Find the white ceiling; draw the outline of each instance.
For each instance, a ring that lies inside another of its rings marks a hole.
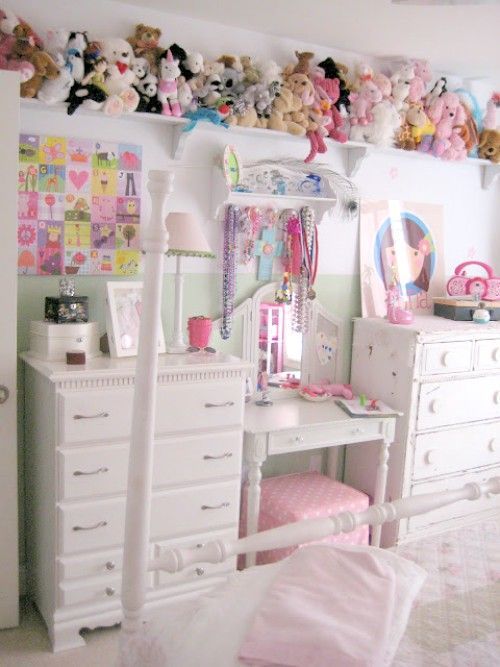
[[[450,6],[412,6],[392,3],[388,0],[293,0],[126,0],[132,4],[261,32],[298,39],[315,44],[379,56],[400,55],[428,58],[435,69],[472,77],[492,77],[498,86],[500,79],[500,0],[487,0],[485,4]]]

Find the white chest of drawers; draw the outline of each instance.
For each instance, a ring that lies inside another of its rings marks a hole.
[[[387,499],[453,488],[469,481],[478,481],[500,473],[500,322],[493,322],[487,325],[454,322],[440,317],[416,317],[414,324],[407,326],[392,325],[382,319],[356,320],[354,330],[351,381],[356,392],[379,398],[405,414],[397,422],[395,443],[390,448]],[[387,546],[425,534],[445,530],[500,512],[500,499],[493,496],[473,505],[466,502],[383,527],[382,544]],[[376,462],[370,459],[370,448],[362,451],[350,447],[346,456],[345,481],[370,493],[374,485]]]
[[[82,367],[70,367],[61,362],[44,362],[23,354],[26,365],[25,431],[27,490],[28,562],[31,592],[46,624],[55,651],[84,644],[79,629],[115,624],[121,619],[120,594],[128,452],[136,360],[97,358]],[[151,523],[151,555],[165,545],[192,546],[220,536],[235,538],[238,533],[245,378],[248,365],[225,355],[162,355],[159,366],[154,468],[154,484]],[[235,562],[191,568],[178,575],[151,574],[148,602],[150,608],[171,603],[209,588],[236,566]]]

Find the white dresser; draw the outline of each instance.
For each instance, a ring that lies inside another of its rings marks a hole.
[[[416,318],[412,326],[392,325],[382,319],[361,319],[355,321],[353,342],[351,376],[354,391],[386,402],[405,414],[397,422],[395,442],[390,448],[387,490],[387,500],[457,487],[469,481],[480,481],[500,473],[500,322],[494,322],[487,325],[464,323],[430,316]],[[382,545],[387,546],[424,535],[471,523],[500,511],[500,497],[495,496],[473,503],[464,502],[383,527]],[[346,453],[345,482],[373,494],[377,463],[369,448],[357,449],[351,446]]]
[[[120,594],[128,451],[134,385],[135,359],[111,359],[106,356],[91,360],[86,366],[68,366],[61,362],[43,362],[25,354],[26,418],[26,450],[28,551],[31,591],[48,628],[55,651],[84,644],[79,630],[117,623],[121,617]],[[193,546],[218,537],[235,538],[238,533],[244,401],[244,381],[249,367],[236,358],[222,355],[193,354],[189,355],[162,355],[159,362],[151,539],[151,556],[166,544]],[[195,594],[217,583],[222,575],[235,568],[234,560],[223,564],[189,568],[176,575],[158,573],[151,576],[148,603],[150,609]]]

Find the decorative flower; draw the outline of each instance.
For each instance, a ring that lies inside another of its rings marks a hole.
[[[426,256],[430,254],[432,250],[431,244],[429,238],[425,237],[419,241],[418,246],[418,250],[424,254]]]
[[[31,225],[21,224],[18,229],[18,244],[21,246],[26,247],[34,244],[36,239],[36,233],[34,229]]]

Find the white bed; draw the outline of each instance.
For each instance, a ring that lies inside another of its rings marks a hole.
[[[167,246],[163,210],[164,201],[172,186],[172,176],[165,172],[151,172],[148,186],[153,202],[152,218],[144,242],[146,264],[129,467],[124,560],[122,596],[123,612],[120,667],[240,667],[244,665],[302,665],[306,662],[240,662],[237,655],[250,627],[254,625],[282,580],[296,565],[309,566],[329,562],[333,554],[342,564],[368,557],[393,586],[381,652],[371,657],[369,646],[377,637],[377,613],[373,613],[365,631],[363,620],[371,605],[377,609],[377,576],[366,578],[367,597],[364,605],[363,589],[355,585],[366,573],[325,567],[314,581],[322,584],[331,604],[323,609],[334,610],[323,626],[329,638],[338,635],[345,660],[331,664],[317,645],[309,664],[324,667],[331,665],[400,665],[489,667],[500,663],[498,605],[500,528],[494,521],[398,548],[398,555],[371,547],[306,547],[285,561],[236,573],[220,588],[193,601],[177,605],[145,625],[142,621],[148,570],[175,572],[199,562],[220,562],[234,555],[319,540],[330,534],[348,532],[363,524],[375,525],[424,512],[466,498],[473,501],[486,493],[500,493],[500,477],[481,485],[469,484],[461,489],[395,501],[374,506],[358,514],[347,512],[335,517],[303,521],[232,542],[214,542],[194,550],[167,550],[150,563],[148,554],[155,391],[157,365],[156,340],[160,315],[163,257]],[[316,618],[296,605],[306,622],[288,635],[291,646],[296,640],[298,656],[301,631],[315,630]],[[422,565],[430,574],[411,612],[412,604],[424,580]],[[352,585],[352,596],[342,595],[342,586]],[[387,593],[381,587],[381,599]],[[369,593],[372,581],[374,594]]]

